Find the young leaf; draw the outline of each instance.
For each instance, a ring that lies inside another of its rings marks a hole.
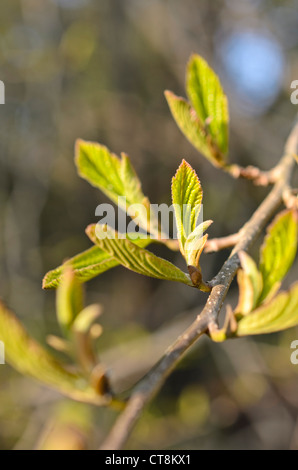
[[[228,150],[228,133],[229,115],[227,98],[223,91],[218,77],[208,65],[204,59],[197,55],[192,55],[188,64],[186,76],[186,83],[187,93],[191,103],[169,91],[164,92],[172,114],[178,126],[193,146],[215,165],[221,167],[226,165],[227,161],[226,155]]]
[[[200,121],[196,113],[192,107],[184,98],[176,96],[173,92],[166,90],[165,94],[170,110],[175,121],[181,131],[193,146],[215,165],[218,166],[217,160],[215,159],[208,143],[206,130]]]
[[[185,258],[188,266],[194,266],[199,267],[199,259],[207,241],[208,235],[203,236],[203,234],[214,221],[209,220],[202,223],[198,226],[195,229],[188,237],[185,242],[184,248],[185,254]]]
[[[87,334],[95,320],[100,316],[102,312],[102,307],[97,304],[93,304],[86,307],[80,312],[76,318],[73,323],[73,330],[82,333]]]
[[[201,207],[202,198],[203,194],[200,182],[195,172],[189,164],[184,160],[183,160],[172,180],[172,201],[174,206],[180,249],[183,255],[184,253],[184,246],[187,238],[195,229],[197,220]]]
[[[186,78],[186,88],[190,101],[196,112],[198,117],[203,124],[206,125],[214,143],[219,148],[224,156],[228,150],[228,128],[229,116],[227,98],[222,88],[220,81],[218,77],[203,58],[198,55],[192,55],[188,64]]]
[[[256,264],[252,258],[246,253],[242,251],[239,255],[241,266],[242,269],[238,270],[237,279],[239,287],[239,301],[237,306],[235,312],[240,314],[245,315],[249,314],[256,306],[260,295],[262,291],[263,283],[262,275],[258,270]]]
[[[72,267],[77,278],[81,282],[85,282],[118,265],[119,263],[105,252],[95,245],[89,249],[71,258],[67,261]],[[48,272],[43,279],[43,289],[50,289],[57,288],[60,283],[65,263],[64,264],[55,269]],[[147,247],[154,240],[147,238],[140,238],[136,240],[131,241],[141,247]]]
[[[138,246],[127,239],[119,238],[111,238],[105,237],[106,227],[99,224],[95,225],[89,225],[85,231],[93,243],[95,243],[98,247],[116,260],[120,264],[137,273],[156,278],[166,280],[177,281],[192,286],[193,285],[187,274],[183,272],[171,263]]]
[[[280,286],[281,282],[290,268],[295,258],[297,247],[298,226],[297,221],[297,211],[293,210],[285,210],[276,216],[269,228],[263,244],[260,251],[260,270],[262,274],[264,287],[258,302],[261,303],[267,298],[273,296]]]
[[[89,385],[84,376],[66,369],[63,364],[60,363],[35,340],[30,336],[13,313],[0,302],[0,340],[5,344],[6,361],[21,373],[29,376],[71,398],[80,401],[97,404],[103,404],[107,403],[108,398],[99,395],[95,389]]]
[[[76,277],[75,273],[70,265],[66,264],[64,268],[62,277],[62,281],[57,291],[56,300],[56,306],[57,318],[60,325],[63,331],[67,333],[70,327],[75,319],[79,313],[83,308],[83,296],[82,287],[80,283]]]
[[[262,305],[252,312],[251,314],[244,317],[239,321],[236,335],[241,336],[262,334],[271,333],[287,329],[298,325],[298,283],[296,282],[290,289],[289,291],[280,293],[267,303]]]
[[[142,206],[142,210],[138,217],[139,225],[147,231],[149,222],[151,233],[158,233],[158,224],[154,214],[150,214],[150,204],[148,198],[143,195],[140,181],[127,155],[122,152],[120,160],[116,155],[112,153],[105,146],[92,142],[88,142],[80,139],[76,142],[75,153],[75,160],[78,170],[79,175],[85,179],[94,186],[97,187],[113,201],[123,209],[129,213],[129,208],[133,205],[138,205]]]

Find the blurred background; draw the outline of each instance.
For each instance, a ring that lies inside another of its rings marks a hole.
[[[59,332],[55,317],[55,292],[41,290],[42,275],[69,257],[91,246],[83,231],[88,224],[95,221],[95,207],[106,200],[101,193],[77,176],[73,160],[74,142],[78,137],[103,143],[116,153],[128,153],[143,183],[144,192],[153,203],[170,203],[170,181],[183,157],[196,169],[204,189],[204,218],[216,221],[209,230],[210,238],[236,232],[257,207],[267,191],[244,181],[236,181],[214,168],[194,150],[177,128],[169,112],[163,93],[167,88],[184,97],[184,77],[186,63],[192,51],[201,54],[219,74],[229,98],[231,118],[230,160],[243,165],[253,164],[269,170],[278,161],[298,107],[290,102],[291,82],[298,79],[298,1],[254,0],[98,0],[11,0],[0,7],[0,78],[6,85],[6,104],[0,107],[0,295],[37,339],[44,344],[47,334]],[[298,328],[283,333],[228,342],[223,345],[215,345],[207,338],[200,341],[183,360],[145,413],[128,443],[128,449],[298,449],[298,367],[290,363],[290,343],[298,337]],[[167,347],[193,320],[206,300],[205,295],[187,287],[143,277],[118,267],[86,284],[86,302],[102,304],[104,332],[97,345],[116,390],[126,390],[151,367]],[[117,412],[74,403],[22,376],[6,365],[0,367],[0,449],[65,448],[96,448],[114,421]],[[202,266],[205,279],[212,279],[229,252],[203,256]],[[154,247],[153,251],[183,267],[183,261],[177,253]],[[284,284],[288,287],[297,277],[297,261]],[[234,306],[237,301],[237,290],[234,282],[228,301]],[[255,247],[252,253],[257,259],[259,249]]]

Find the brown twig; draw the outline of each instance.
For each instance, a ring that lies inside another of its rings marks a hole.
[[[204,251],[206,253],[217,252],[223,249],[232,247],[236,245],[239,240],[240,236],[239,232],[224,237],[207,240]]]
[[[157,365],[136,385],[127,403],[126,407],[117,420],[109,435],[102,445],[100,449],[117,450],[124,446],[146,405],[160,389],[168,376],[185,353],[199,337],[208,332],[209,326],[217,322],[219,313],[232,281],[239,267],[238,253],[242,250],[247,250],[254,242],[268,221],[281,204],[284,191],[289,185],[294,162],[292,155],[296,153],[298,145],[298,122],[294,127],[287,141],[284,155],[279,162],[279,178],[270,192],[249,220],[239,232],[239,239],[231,254],[215,278],[210,283],[212,290],[202,311],[191,325],[168,349]]]
[[[284,191],[283,194],[283,201],[285,205],[288,209],[294,209],[298,210],[298,190],[296,189],[291,189],[289,185]]]
[[[241,178],[245,179],[250,180],[256,185],[263,186],[267,186],[274,183],[278,180],[279,176],[279,164],[275,167],[268,171],[263,171],[257,167],[253,166],[242,167],[236,164],[227,166],[227,171],[235,178]]]

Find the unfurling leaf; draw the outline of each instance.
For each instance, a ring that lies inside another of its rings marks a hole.
[[[63,331],[68,332],[73,322],[79,313],[83,308],[83,295],[82,288],[80,283],[77,279],[75,273],[70,265],[66,264],[63,271],[63,281],[60,285],[57,291],[56,300],[56,306],[57,318],[60,325]]]
[[[192,145],[213,163],[214,158],[207,141],[207,134],[205,128],[200,121],[196,113],[192,107],[184,98],[177,96],[172,92],[167,90],[165,94],[171,113],[179,128]]]
[[[297,247],[298,226],[297,221],[297,211],[293,210],[285,210],[276,216],[269,228],[260,251],[260,269],[263,279],[263,289],[259,299],[258,303],[262,302],[266,299],[272,297],[280,287],[281,282],[292,265],[296,255]]]
[[[158,232],[158,224],[154,214],[150,214],[150,204],[148,198],[143,195],[140,181],[127,155],[122,152],[121,159],[116,155],[112,153],[104,146],[97,143],[84,141],[79,139],[76,143],[75,161],[77,166],[79,175],[88,181],[89,183],[98,188],[114,202],[127,212],[133,211],[132,216],[135,216],[133,205],[139,205],[138,223],[143,229],[147,231],[150,224],[150,231],[156,235]]]
[[[239,255],[241,264],[241,268],[238,272],[239,296],[239,301],[234,313],[246,318],[239,321],[240,331],[244,334],[244,327],[252,325],[259,317],[254,314],[261,313],[260,318],[264,319],[271,318],[270,311],[273,315],[279,315],[284,319],[285,318],[284,305],[279,312],[278,302],[281,302],[281,307],[284,299],[290,299],[290,293],[284,293],[274,296],[279,288],[284,277],[290,268],[295,258],[297,247],[297,237],[298,233],[297,218],[297,212],[293,210],[285,210],[278,214],[269,227],[265,238],[260,250],[260,272],[254,262],[246,253],[242,252]],[[288,313],[288,306],[285,312]],[[282,325],[287,325],[284,321]]]
[[[195,54],[191,57],[187,67],[186,86],[187,93],[191,103],[195,110],[200,120],[207,128],[207,133],[210,133],[213,141],[224,156],[228,150],[228,128],[229,116],[227,98],[222,88],[219,78],[203,58]]]
[[[92,326],[95,320],[100,316],[102,312],[102,308],[100,305],[96,304],[92,304],[84,308],[77,316],[74,322],[73,323],[73,330],[79,332],[86,334],[88,333]]]
[[[239,301],[235,311],[237,313],[241,313],[242,315],[246,315],[250,313],[256,306],[260,295],[262,291],[263,283],[262,276],[257,267],[255,262],[249,255],[244,252],[240,252],[239,255],[241,266],[241,268],[238,272],[237,277],[239,288]]]
[[[71,258],[66,263],[70,264],[79,282],[86,282],[108,270],[118,265],[119,263],[107,253],[96,246],[94,246],[89,249]],[[43,288],[48,289],[57,288],[60,283],[65,263],[64,264],[55,269],[48,272],[43,279]],[[140,238],[138,239],[133,239],[132,242],[142,247],[148,246],[154,240],[147,238]]]
[[[187,162],[183,160],[172,180],[172,200],[174,208],[180,250],[186,261],[189,274],[193,284],[201,290],[209,293],[210,287],[205,284],[202,279],[202,275],[199,260],[202,252],[207,241],[208,235],[203,236],[204,231],[211,225],[212,221],[205,221],[196,227],[201,208],[203,193],[200,182],[195,172]]]
[[[34,450],[51,451],[63,451],[67,450],[74,451],[82,451],[88,449],[88,443],[92,434],[92,416],[93,412],[90,406],[76,402],[63,400],[62,402],[54,403],[48,417],[45,417],[45,421],[40,429],[38,439],[34,446]]]
[[[188,64],[186,76],[186,88],[190,103],[184,99],[175,95],[171,91],[166,91],[165,95],[174,118],[178,126],[192,144],[198,150],[216,166],[225,166],[227,162],[226,156],[228,149],[228,131],[229,117],[227,97],[224,93],[218,77],[203,58],[198,55],[192,55]]]
[[[184,247],[186,240],[191,233],[195,230],[198,217],[200,212],[203,194],[200,182],[195,172],[189,164],[184,160],[183,160],[172,180],[172,201],[174,206],[180,250],[184,255]]]
[[[85,377],[79,373],[68,370],[64,365],[59,362],[35,340],[30,336],[13,313],[0,302],[0,340],[5,344],[6,361],[21,373],[27,375],[73,399],[84,402],[98,404],[106,404],[111,398],[102,396],[87,382]]]
[[[244,317],[239,321],[236,335],[239,336],[255,335],[262,334],[271,333],[287,329],[298,325],[298,283],[296,282],[290,289],[289,291],[280,293],[267,303],[262,305],[252,312],[251,314]]]
[[[186,261],[188,265],[199,266],[199,259],[207,241],[208,235],[203,236],[203,234],[209,227],[214,221],[209,220],[202,223],[198,226],[196,228],[188,237],[185,242],[184,248],[185,256]]]
[[[96,244],[99,248],[107,253],[111,257],[115,259],[118,263],[131,270],[137,273],[156,278],[165,280],[176,281],[192,286],[193,285],[188,275],[183,272],[171,263],[138,246],[127,239],[117,238],[117,233],[114,233],[114,237],[107,236],[107,229],[109,234],[109,230],[104,226],[99,224],[87,226],[86,232],[92,242]]]

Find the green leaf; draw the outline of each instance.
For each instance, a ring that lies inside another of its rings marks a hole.
[[[86,232],[90,239],[102,250],[115,259],[120,264],[137,273],[156,278],[166,280],[177,281],[192,286],[193,285],[188,275],[183,272],[171,263],[138,246],[127,239],[119,238],[109,238],[106,236],[107,230],[106,226],[102,226],[99,224],[94,225],[89,225],[86,230]]]
[[[186,89],[191,103],[195,110],[200,121],[205,125],[207,123],[208,132],[211,136],[214,143],[225,156],[228,150],[228,128],[229,116],[227,98],[222,88],[219,78],[203,58],[198,55],[192,55],[188,64],[186,78]]]
[[[228,137],[229,115],[227,98],[223,91],[218,77],[203,58],[197,55],[192,55],[188,64],[186,76],[186,83],[187,93],[191,103],[169,91],[165,91],[165,95],[172,114],[178,126],[192,145],[216,166],[221,167],[227,165]]]
[[[239,255],[241,265],[241,269],[238,271],[237,278],[238,283],[239,287],[239,301],[237,306],[235,312],[240,314],[245,315],[249,314],[257,305],[258,300],[263,288],[263,281],[261,273],[259,272],[255,262],[248,254],[242,251]]]
[[[56,300],[56,307],[57,317],[58,321],[61,326],[63,332],[67,333],[70,327],[75,319],[79,313],[83,308],[83,295],[82,288],[81,284],[76,277],[75,273],[70,265],[66,264],[63,271],[62,277],[62,281],[57,291]]]
[[[89,249],[69,259],[67,263],[71,264],[77,278],[81,282],[86,282],[119,264],[116,260],[98,247],[94,246]],[[65,263],[64,264],[55,269],[48,272],[43,279],[43,288],[48,289],[57,288],[60,283]],[[131,241],[139,246],[145,247],[154,241],[148,238],[140,238],[136,240]]]
[[[100,316],[102,312],[102,308],[100,305],[96,304],[92,304],[84,308],[79,314],[76,318],[73,324],[73,330],[82,333],[87,334],[95,320]]]
[[[173,92],[166,90],[165,94],[169,107],[178,127],[193,146],[214,164],[218,165],[217,160],[213,155],[215,153],[211,151],[210,146],[207,140],[207,133],[205,128],[200,121],[196,113],[189,103],[184,98],[176,96]],[[219,156],[218,160],[220,160]]]
[[[186,261],[188,265],[191,265],[197,267],[199,266],[199,259],[207,241],[208,235],[203,236],[203,234],[209,227],[214,221],[209,220],[202,223],[198,226],[195,229],[187,238],[184,246],[185,256]]]
[[[270,298],[279,289],[281,282],[291,267],[296,255],[297,247],[298,226],[297,221],[297,212],[294,210],[285,210],[276,216],[274,220],[268,229],[265,239],[260,251],[260,270],[262,274],[264,287],[261,295],[259,299],[259,303],[263,302],[266,298]]]
[[[186,240],[191,233],[195,230],[197,221],[201,207],[203,193],[200,182],[195,172],[189,164],[184,160],[183,160],[172,180],[172,201],[174,206],[180,249],[184,256],[184,247]]]
[[[112,153],[105,146],[92,142],[87,142],[80,139],[76,141],[75,160],[78,170],[79,175],[88,181],[89,183],[98,188],[120,207],[126,211],[134,217],[134,208],[130,207],[138,204],[139,210],[138,221],[139,225],[147,231],[150,221],[150,229],[151,233],[158,234],[158,223],[154,215],[150,213],[150,204],[148,198],[143,195],[140,181],[127,155],[122,152],[121,159],[116,155]]]
[[[29,376],[46,385],[75,400],[97,404],[107,404],[108,397],[101,396],[96,391],[86,380],[81,374],[67,370],[66,366],[59,362],[35,340],[30,336],[13,313],[0,302],[0,340],[5,344],[5,354],[7,362],[22,374]]]
[[[252,312],[251,314],[244,317],[239,321],[236,335],[241,336],[262,334],[271,333],[287,329],[298,325],[298,283],[296,282],[289,291],[280,293],[267,303],[262,305]]]

